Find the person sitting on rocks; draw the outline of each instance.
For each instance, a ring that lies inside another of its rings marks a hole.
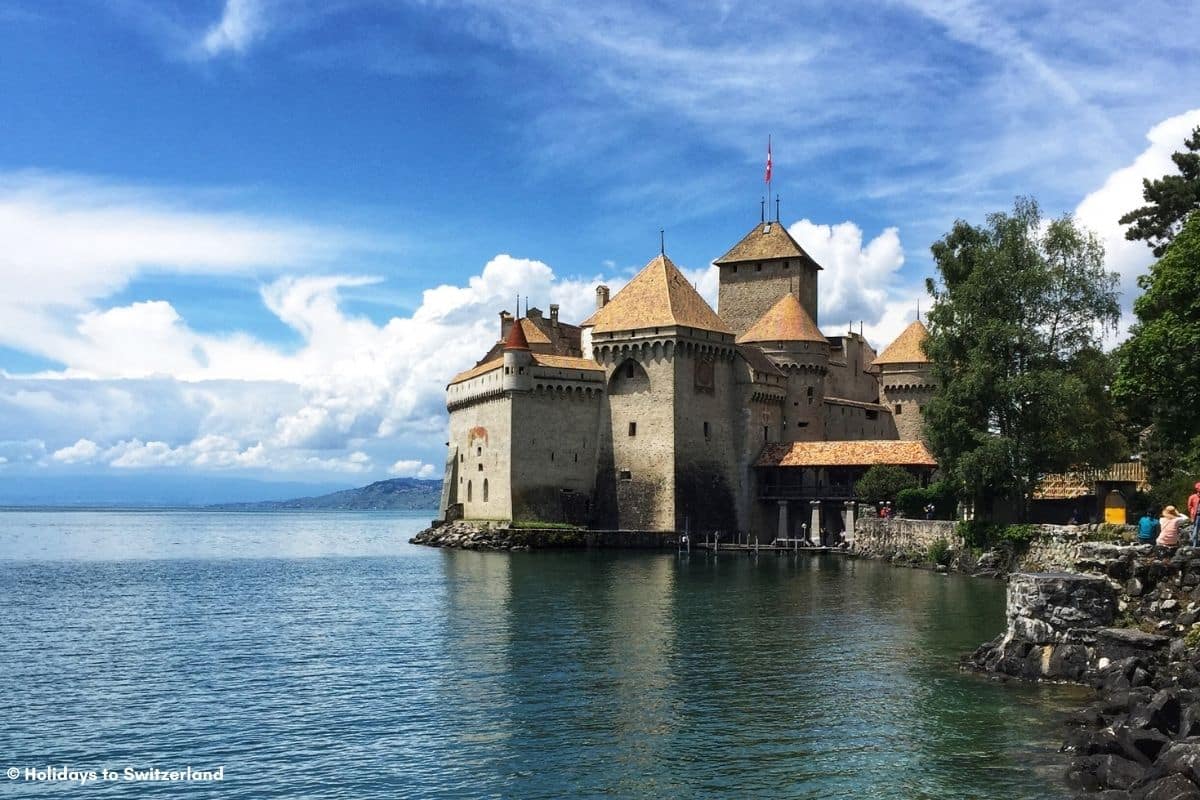
[[[1174,505],[1169,505],[1163,509],[1163,516],[1159,519],[1160,532],[1156,542],[1159,546],[1173,548],[1179,546],[1180,536],[1180,527],[1188,518],[1184,515],[1179,513]]]
[[[1157,509],[1151,508],[1146,510],[1140,519],[1138,525],[1138,540],[1139,544],[1153,544],[1155,541],[1160,531],[1160,526],[1157,516]]]

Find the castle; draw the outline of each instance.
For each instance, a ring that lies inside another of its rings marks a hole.
[[[843,530],[842,509],[852,498],[854,481],[872,464],[896,464],[926,479],[936,465],[920,440],[923,405],[934,389],[921,343],[928,333],[918,319],[878,356],[861,334],[824,335],[818,327],[818,279],[821,268],[778,221],[763,220],[715,263],[719,270],[718,310],[714,312],[663,251],[612,298],[607,286],[596,287],[596,312],[577,326],[560,321],[556,304],[547,317],[535,307],[519,319],[500,311],[500,339],[474,367],[455,376],[448,385],[449,440],[442,500],[443,518],[529,520],[583,524],[598,529],[705,532],[832,541]]]

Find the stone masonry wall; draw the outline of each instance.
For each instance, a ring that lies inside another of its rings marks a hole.
[[[926,553],[931,544],[944,539],[953,548],[961,548],[963,543],[956,531],[958,523],[951,521],[900,519],[885,520],[880,518],[860,516],[855,522],[854,539],[854,550],[868,557],[890,559],[895,555],[915,552]]]

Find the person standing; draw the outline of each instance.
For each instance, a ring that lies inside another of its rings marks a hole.
[[[1191,546],[1196,547],[1200,538],[1200,481],[1194,485],[1195,491],[1188,497],[1188,516],[1191,521]]]

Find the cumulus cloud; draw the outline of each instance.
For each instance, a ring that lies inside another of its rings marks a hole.
[[[390,474],[400,477],[413,477],[425,479],[436,477],[437,469],[431,464],[422,462],[416,459],[406,459],[395,462],[389,469]]]
[[[73,445],[56,450],[52,455],[53,460],[69,464],[92,462],[100,452],[99,446],[94,442],[85,438],[81,438]]]
[[[819,224],[803,218],[787,228],[793,237],[824,268],[819,277],[819,323],[826,335],[834,335],[862,322],[867,336],[878,347],[886,346],[914,318],[917,302],[925,293],[919,282],[906,281],[900,272],[905,260],[898,229],[888,227],[864,245],[864,233],[858,225],[849,221],[833,225]]]
[[[1155,257],[1145,242],[1127,240],[1124,235],[1126,227],[1119,224],[1120,217],[1143,204],[1142,193],[1142,179],[1156,179],[1165,174],[1178,172],[1170,157],[1175,151],[1183,149],[1183,142],[1195,127],[1200,125],[1200,109],[1194,109],[1164,120],[1155,126],[1145,135],[1150,145],[1129,164],[1111,173],[1101,187],[1090,193],[1080,202],[1075,212],[1078,221],[1096,233],[1105,245],[1107,267],[1120,274],[1123,308],[1125,315],[1121,328],[1126,331],[1131,321],[1130,312],[1133,300],[1137,295],[1136,278],[1146,272]]]

